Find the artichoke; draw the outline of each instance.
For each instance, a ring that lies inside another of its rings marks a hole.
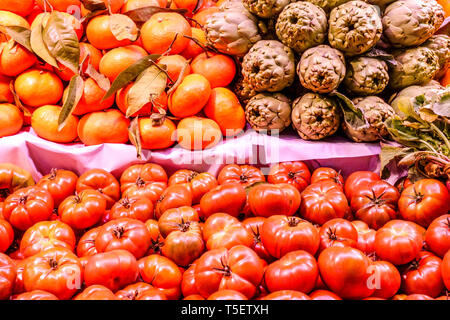
[[[389,74],[390,78],[389,86],[393,89],[401,89],[413,85],[418,85],[426,83],[433,79],[436,74],[439,70],[439,60],[436,54],[430,49],[423,47],[418,47],[412,48],[402,51],[401,50],[393,52],[397,64],[393,66]]]
[[[336,101],[332,98],[315,93],[308,93],[303,96],[298,98],[294,101],[291,116],[293,125],[302,139],[309,140],[319,140],[332,135],[338,130],[340,123],[340,118],[339,107]]]
[[[242,0],[243,4],[246,9],[253,14],[261,18],[269,18],[273,17],[277,15],[282,11],[285,6],[289,4],[293,0]]]
[[[373,5],[376,5],[382,8],[383,8],[393,2],[397,0],[368,0],[368,4],[369,3]]]
[[[231,5],[231,9],[219,11],[211,15],[207,20],[204,27],[205,32],[208,43],[215,47],[220,52],[232,55],[241,56],[248,52],[252,45],[261,39],[259,32],[257,19],[246,10],[234,9]],[[227,2],[231,4],[236,2]]]
[[[242,67],[242,75],[251,88],[259,92],[267,91],[272,92],[280,91],[289,86],[293,83],[295,75],[295,68],[294,55],[291,49],[284,45],[280,42],[275,40],[261,40],[255,44],[243,58]]]
[[[375,58],[363,57],[356,57],[348,61],[347,73],[345,77],[344,82],[347,90],[354,94],[367,96],[381,93],[385,89],[389,82],[388,65],[383,61]]]
[[[341,52],[326,45],[321,45],[316,47],[311,48],[304,52],[297,67],[297,73],[302,85],[309,90],[320,93],[329,93],[337,88],[344,78],[346,71],[344,55]]]
[[[309,2],[300,2],[302,1],[288,4],[279,15],[276,24],[276,33],[278,38],[287,46],[299,53],[302,53],[309,48],[323,43],[326,39],[327,25],[327,18],[323,9]]]
[[[381,37],[383,30],[381,19],[376,8],[373,6],[361,1],[351,1],[333,9],[330,13],[328,38],[331,46],[344,52],[350,56],[362,54],[374,47]]]
[[[326,13],[329,13],[332,9],[345,3],[350,1],[352,0],[305,0],[307,1],[314,4],[315,5],[322,8]]]
[[[282,131],[291,124],[291,101],[284,95],[280,93],[261,93],[251,98],[251,99],[246,106],[245,110],[246,118],[253,129],[257,131],[265,130],[269,131],[274,130]]]
[[[361,110],[369,126],[358,130],[346,125],[345,121],[342,122],[342,128],[348,137],[357,142],[369,142],[378,141],[383,137],[387,137],[389,133],[384,123],[387,119],[392,118],[395,114],[393,108],[382,99],[376,96],[369,96],[362,98],[357,98],[353,100],[355,107]]]
[[[246,105],[250,99],[259,93],[254,90],[253,90],[243,77],[239,77],[235,82],[233,87],[233,91],[237,96],[240,101],[243,105]]]
[[[393,3],[388,6],[385,11],[382,19],[385,38],[395,47],[400,47],[417,46],[423,43],[435,33],[444,20],[444,12],[442,7],[434,0],[401,0]]]
[[[450,37],[446,35],[442,34],[438,34],[433,36],[424,43],[423,46],[428,48],[432,50],[438,56],[439,62],[439,70],[435,77],[439,79],[444,76],[446,72],[450,66]]]

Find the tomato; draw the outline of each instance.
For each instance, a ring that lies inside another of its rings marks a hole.
[[[285,162],[274,165],[270,168],[270,171],[267,180],[270,183],[274,184],[287,183],[293,185],[301,193],[311,182],[311,174],[306,164],[300,161],[294,161],[292,162]]]
[[[20,245],[20,249],[24,256],[24,257],[28,257],[51,248],[57,248],[55,247],[65,248],[73,252],[76,242],[76,237],[71,227],[64,223],[59,221],[44,221],[35,224],[26,231],[23,236]]]
[[[161,252],[161,248],[164,244],[164,238],[161,236],[157,221],[155,220],[150,219],[145,222],[145,224],[150,234],[151,240],[150,246],[147,255],[156,254],[154,253],[160,254]]]
[[[262,242],[260,232],[262,225],[267,218],[261,217],[252,217],[244,220],[242,223],[247,230],[252,234],[253,238],[253,242],[250,248],[254,250],[258,255],[262,259],[269,262],[275,260],[267,251]]]
[[[177,208],[185,206],[191,207],[192,203],[192,194],[187,184],[176,184],[171,186],[170,186],[162,193],[160,197],[157,201],[155,208],[155,218],[159,219],[166,210],[173,208]]]
[[[258,168],[248,165],[241,165],[231,164],[225,166],[219,173],[217,181],[221,185],[226,184],[230,184],[238,183],[245,187],[249,186],[257,182],[266,182],[265,178],[262,172]]]
[[[181,206],[183,207],[169,209],[164,212],[159,219],[158,222],[159,231],[163,237],[167,237],[167,235],[173,231],[179,230],[179,226],[187,222],[199,222],[198,213],[192,207],[186,206]]]
[[[402,177],[396,181],[395,186],[398,190],[401,194],[402,193],[404,189],[413,184],[413,183],[410,179],[406,177]]]
[[[289,252],[280,259],[274,262],[267,267],[265,271],[264,277],[267,288],[270,292],[285,290],[293,290],[308,293],[314,289],[319,273],[318,267],[315,258],[309,253],[302,250]]]
[[[440,216],[449,212],[450,208],[450,193],[444,184],[437,180],[431,179],[423,179],[416,182],[412,185],[406,188],[402,193],[398,203],[399,210],[401,217],[405,220],[412,221],[422,226],[427,227],[435,219]]]
[[[375,239],[376,231],[372,229],[370,229],[366,223],[362,221],[352,221],[352,223],[355,227],[358,233],[358,239],[356,248],[362,251],[367,254],[369,254],[375,252]]]
[[[85,229],[93,226],[99,222],[105,212],[107,206],[105,197],[98,191],[88,189],[67,198],[62,202],[58,209],[58,214],[62,222],[63,222],[75,229]]]
[[[281,291],[277,291],[269,294],[261,299],[262,300],[311,300],[311,298],[307,295],[303,293],[298,291],[288,290],[283,290]]]
[[[373,172],[369,171],[356,171],[349,175],[346,180],[344,186],[344,191],[347,198],[350,199],[353,197],[353,192],[358,190],[362,187],[369,182],[381,180],[380,176],[377,174]]]
[[[309,295],[312,300],[343,300],[339,296],[332,292],[327,290],[316,290],[312,292]]]
[[[16,296],[15,296],[13,300],[59,300],[54,294],[41,290],[34,290],[32,291],[20,294]]]
[[[321,227],[319,232],[320,240],[319,252],[320,252],[329,247],[336,246],[342,247],[347,246],[357,248],[358,234],[357,230],[352,223],[344,219],[337,218],[328,221]]]
[[[441,266],[441,272],[444,283],[447,290],[450,290],[450,251],[448,251],[444,256]]]
[[[166,295],[160,290],[156,289],[150,289],[152,290],[147,290],[142,293],[138,298],[137,300],[168,300]]]
[[[387,299],[392,297],[399,291],[401,284],[401,276],[398,270],[394,265],[387,261],[374,261],[371,266],[370,273],[369,283],[375,290],[371,296],[381,298]]]
[[[131,187],[139,183],[146,184],[154,182],[158,182],[163,183],[167,185],[168,179],[166,171],[160,165],[149,163],[145,164],[139,164],[131,166],[124,171],[120,177],[121,191],[124,192]]]
[[[15,165],[8,163],[2,163],[0,166],[0,202],[19,189],[34,185],[35,182],[29,172]]]
[[[163,182],[149,182],[147,183],[142,180],[138,180],[138,182],[132,185],[122,193],[123,197],[134,198],[134,197],[141,198],[146,198],[151,201],[154,206],[156,205],[157,201],[167,187],[167,183]]]
[[[199,203],[202,196],[212,189],[218,186],[218,183],[215,177],[211,174],[207,172],[203,173],[199,173],[191,170],[178,170],[170,177],[169,182],[169,186],[174,184],[187,183],[189,186],[192,193],[193,199],[193,203],[195,204]]]
[[[95,246],[95,240],[100,230],[100,227],[96,227],[89,230],[80,238],[76,249],[78,257],[85,257],[92,256],[98,253],[98,252]]]
[[[423,241],[423,237],[418,228],[417,225],[411,222],[399,220],[391,220],[376,232],[374,245],[376,254],[383,260],[389,261],[395,265],[401,265],[410,262],[416,258],[422,247]]]
[[[114,204],[114,203],[120,199],[120,188],[119,183],[115,177],[110,173],[102,169],[92,169],[87,171],[79,177],[76,186],[76,191],[79,193],[85,190],[91,190],[91,189],[99,191],[106,199],[107,209],[110,209]]]
[[[77,256],[69,250],[64,248],[52,248],[41,252],[27,259],[23,272],[23,280],[26,291],[39,290],[46,291],[53,294],[62,300],[70,299],[77,291],[83,282],[83,270],[80,262]]]
[[[321,225],[330,220],[336,218],[344,218],[349,211],[348,203],[346,198],[340,187],[336,184],[330,181],[322,181],[309,186],[302,192],[301,196],[300,215],[309,221]]]
[[[372,228],[376,230],[383,226],[387,221],[396,219],[397,215],[397,204],[400,194],[397,189],[386,182],[381,180],[370,182],[359,189],[354,191],[351,200],[351,208],[354,213],[356,218],[365,222]]]
[[[26,262],[27,264],[28,259],[23,259],[19,260],[15,260],[15,264],[16,274],[14,283],[13,292],[14,294],[18,294],[22,293],[26,291],[24,286],[23,277],[23,272]]]
[[[58,207],[61,202],[67,197],[75,193],[78,176],[71,171],[59,169],[52,169],[48,175],[46,175],[38,181],[37,186],[41,187],[47,190],[52,196],[54,201],[55,207]]]
[[[427,245],[429,249],[437,255],[442,258],[450,249],[450,214],[445,214],[435,219],[429,226],[426,232],[425,239]]]
[[[235,290],[220,290],[210,295],[207,300],[248,300],[246,296],[239,292]]]
[[[403,300],[434,300],[433,298],[427,295],[421,294],[413,294],[406,296],[407,297]]]
[[[104,286],[100,285],[91,285],[83,290],[82,292],[75,296],[73,300],[117,300],[117,298],[111,290]]]
[[[313,173],[311,177],[311,184],[316,183],[322,181],[330,181],[335,183],[341,187],[342,190],[344,185],[344,180],[342,175],[334,169],[326,167],[320,167],[322,168],[317,168]]]
[[[208,250],[223,248],[231,249],[233,247],[237,245],[242,245],[250,247],[253,241],[252,236],[238,219],[227,214],[223,213],[217,213],[210,216],[205,222],[203,228],[203,237]]]
[[[426,251],[421,251],[417,258],[410,262],[402,274],[402,290],[407,294],[424,294],[433,297],[437,297],[443,291],[444,287],[441,271],[441,266],[442,260],[438,257]]]
[[[138,264],[135,257],[130,252],[123,250],[115,250],[107,252],[99,253],[89,258],[85,267],[85,282],[86,286],[89,286],[97,284],[102,285],[106,287],[114,292],[130,284],[135,282],[139,274]]]
[[[246,203],[247,199],[247,195],[245,190],[243,186],[236,183],[232,184],[228,184],[219,186],[211,190],[203,196],[200,202],[200,207],[205,219],[215,213],[221,212],[226,213],[234,217],[238,217],[242,212]]]
[[[141,221],[135,219],[121,218],[120,219],[112,220],[101,227],[95,241],[95,247],[99,253],[121,249],[126,250],[134,255],[138,259],[145,255],[151,243],[151,236],[145,224]]]
[[[12,227],[9,222],[1,218],[0,219],[0,253],[6,252],[8,249],[12,244],[14,240],[14,231]]]
[[[136,282],[138,283],[131,284],[120,290],[115,293],[115,295],[118,299],[123,300],[140,300],[141,295],[147,291],[150,290],[156,290],[151,285],[144,282]]]
[[[217,291],[226,289],[238,291],[250,299],[257,293],[257,288],[263,279],[264,273],[264,265],[262,261],[254,251],[247,247],[238,245],[228,250],[224,248],[216,249],[208,251],[201,256],[198,260],[195,267],[195,280],[198,291],[205,298]]]
[[[180,299],[181,291],[182,273],[176,264],[167,258],[159,255],[150,255],[139,260],[139,273],[143,281],[151,285],[166,295],[167,299],[172,300]]]
[[[251,189],[248,195],[248,202],[251,210],[255,216],[259,216],[268,217],[272,215],[282,215],[291,216],[295,214],[300,206],[300,192],[293,186],[289,184],[260,184],[251,188]]]
[[[183,296],[185,297],[198,294],[198,291],[196,286],[195,277],[195,266],[197,261],[196,259],[183,274],[182,276],[181,291]]]
[[[41,187],[31,186],[16,191],[5,200],[3,210],[3,217],[14,227],[20,230],[24,231],[36,223],[42,221],[47,220],[51,217],[54,206],[53,198],[49,192]]]
[[[16,267],[12,259],[7,256],[6,254],[0,253],[0,300],[4,300],[9,299],[13,291],[16,275]]]
[[[110,219],[112,220],[122,218],[127,218],[136,219],[144,222],[153,217],[154,207],[152,202],[148,199],[144,197],[130,197],[130,198],[126,196],[112,206],[110,214]]]
[[[359,250],[349,247],[329,247],[320,253],[318,260],[318,264],[321,277],[328,288],[344,299],[362,299],[371,296],[375,288],[371,288],[367,285],[370,274],[371,260],[363,253]]]
[[[313,255],[316,253],[319,247],[320,239],[318,230],[308,221],[295,217],[278,216],[270,216],[263,224],[261,228],[261,240],[270,255],[276,258],[280,258],[289,252],[299,250],[304,250]]]

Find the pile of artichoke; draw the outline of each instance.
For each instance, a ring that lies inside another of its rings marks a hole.
[[[206,22],[205,29],[208,42],[220,52],[235,56],[241,65],[241,73],[234,83],[235,92],[245,106],[247,120],[253,129],[261,132],[282,131],[291,126],[303,140],[319,140],[330,136],[341,130],[351,139],[358,142],[372,142],[390,136],[385,124],[388,119],[401,115],[396,105],[396,96],[420,92],[440,85],[436,80],[444,76],[450,65],[450,36],[444,32],[438,32],[445,19],[443,8],[434,0],[226,0]]]

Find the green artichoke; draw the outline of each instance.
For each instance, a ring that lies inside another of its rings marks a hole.
[[[353,100],[355,107],[362,111],[364,117],[369,125],[367,128],[362,128],[358,130],[346,125],[345,121],[342,122],[342,128],[348,137],[357,142],[369,142],[378,141],[383,137],[387,137],[389,134],[385,125],[385,121],[395,115],[393,108],[382,99],[376,96],[369,96],[362,98],[357,98]]]
[[[255,90],[251,88],[248,82],[241,76],[235,82],[233,86],[233,91],[237,96],[240,101],[243,105],[246,105],[250,99],[254,96],[258,94]]]
[[[259,92],[267,91],[272,92],[280,91],[289,86],[293,83],[295,75],[295,66],[294,55],[291,49],[280,42],[275,40],[261,40],[255,44],[243,58],[242,67],[242,75],[251,88]]]
[[[302,53],[309,48],[322,44],[326,40],[327,24],[327,18],[323,9],[309,2],[300,2],[302,1],[288,4],[279,15],[276,24],[276,33],[281,42],[298,53]]]
[[[423,46],[428,48],[432,50],[438,56],[439,62],[439,70],[435,77],[439,79],[444,76],[446,72],[450,66],[450,36],[442,34],[438,34],[433,36],[424,43]]]
[[[291,124],[291,101],[284,95],[280,93],[261,93],[251,98],[245,108],[246,118],[248,122],[255,131],[268,131],[275,130],[282,131]]]
[[[345,86],[348,91],[356,95],[362,95],[367,96],[381,93],[385,89],[389,82],[388,65],[383,61],[375,58],[363,57],[355,57],[348,61],[347,72],[344,81]]]
[[[344,52],[348,56],[358,55],[368,51],[373,48],[380,39],[383,31],[382,22],[376,7],[361,1],[351,1],[333,9],[330,14],[328,38],[331,46]]]
[[[297,131],[301,138],[307,140],[319,140],[332,135],[338,130],[340,123],[340,116],[339,107],[336,101],[332,98],[315,93],[308,93],[303,96],[296,99],[293,104],[292,113],[292,120],[293,126]]]
[[[334,8],[343,4],[352,0],[305,0],[307,1],[314,4],[315,5],[322,8],[327,14]]]
[[[283,9],[287,5],[293,1],[291,0],[242,0],[243,4],[246,9],[253,14],[261,18],[271,18],[279,14]]]
[[[389,86],[393,89],[401,89],[413,85],[418,85],[426,83],[433,79],[439,70],[439,60],[436,54],[430,49],[423,47],[417,47],[415,48],[410,48],[403,51],[402,50],[394,51],[393,54],[397,63],[390,71],[390,81]]]
[[[417,46],[423,43],[435,33],[444,20],[444,12],[442,7],[434,0],[401,0],[393,3],[388,6],[385,11],[382,19],[385,38],[395,47],[402,47]]]
[[[344,55],[338,50],[334,49],[327,45],[321,45],[310,49],[309,49],[304,52],[297,67],[297,73],[302,85],[306,88],[314,92],[323,93],[328,93],[336,89],[343,80],[346,73],[345,60]]]

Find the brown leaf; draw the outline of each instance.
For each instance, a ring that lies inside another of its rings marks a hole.
[[[31,30],[20,26],[5,26],[4,28],[6,33],[15,41],[31,52],[33,52],[31,45],[30,39],[31,37]]]
[[[137,156],[138,160],[142,158],[142,148],[140,132],[139,125],[139,117],[136,117],[131,121],[129,129],[129,135],[130,141],[136,148]]]
[[[90,11],[107,10],[107,7],[104,1],[100,0],[81,0],[82,3],[85,8],[86,9]]]
[[[131,18],[136,24],[142,24],[148,21],[151,17],[153,15],[160,12],[175,12],[183,15],[188,12],[187,11],[186,9],[177,9],[163,8],[155,6],[148,6],[125,12],[124,14]]]
[[[57,61],[54,57],[50,52],[45,43],[43,37],[44,28],[42,22],[31,29],[30,39],[30,43],[32,50],[37,56],[50,65],[54,67],[59,69]]]
[[[65,125],[67,120],[70,116],[75,108],[78,104],[83,94],[84,86],[84,81],[80,75],[74,75],[71,79],[69,85],[67,89],[67,95],[64,103],[62,107],[58,121],[58,125],[59,125],[58,129],[60,132]]]
[[[9,87],[10,87],[10,91],[12,92],[15,104],[19,109],[23,112],[24,116],[28,117],[31,116],[31,111],[27,108],[21,103],[20,99],[15,91],[14,82],[15,81],[11,81]]]
[[[122,14],[112,14],[109,18],[109,23],[110,29],[115,38],[119,41],[125,40],[127,39],[131,41],[136,41],[139,36],[139,32],[133,20],[127,16]]]
[[[180,73],[178,78],[175,82],[170,88],[167,92],[168,96],[169,95],[174,91],[175,91],[178,86],[179,86],[186,74],[187,69],[190,64],[190,60],[189,60],[187,61],[186,61]]]
[[[111,88],[111,84],[109,79],[105,76],[97,71],[89,62],[84,73],[94,80],[100,88],[106,92]]]

